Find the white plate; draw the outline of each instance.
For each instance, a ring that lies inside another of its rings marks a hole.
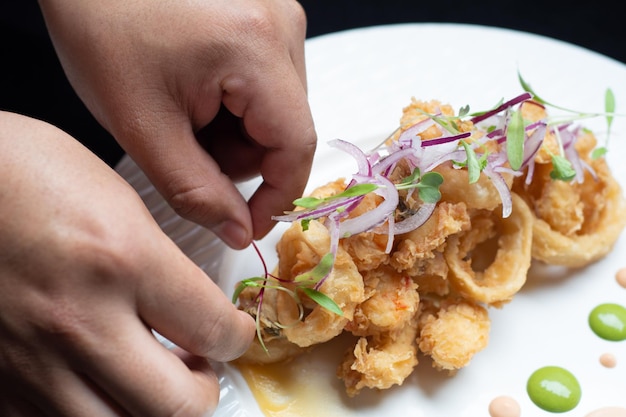
[[[378,143],[397,126],[402,109],[413,96],[419,99],[439,99],[458,108],[468,103],[474,111],[490,107],[502,99],[510,98],[522,92],[517,79],[518,70],[542,98],[565,107],[591,112],[604,111],[604,90],[609,86],[615,93],[618,112],[624,113],[626,98],[626,66],[601,55],[569,44],[539,36],[497,28],[451,24],[404,24],[351,30],[310,39],[305,46],[311,106],[319,137],[319,144],[309,189],[341,176],[350,176],[356,169],[350,157],[328,147],[326,143],[336,137],[350,141],[366,149]],[[605,406],[626,406],[626,342],[607,342],[596,337],[587,325],[587,315],[599,303],[610,302],[626,305],[626,291],[615,282],[615,272],[625,266],[626,241],[623,235],[612,253],[603,260],[582,270],[565,272],[533,267],[526,287],[503,309],[490,309],[492,327],[489,346],[477,355],[469,366],[450,379],[434,371],[426,360],[419,364],[414,374],[401,386],[382,393],[363,392],[356,401],[341,398],[341,416],[380,416],[394,414],[435,417],[489,416],[488,404],[495,396],[508,395],[517,400],[524,416],[553,415],[536,407],[526,395],[526,381],[533,371],[544,365],[562,366],[575,374],[582,386],[583,395],[578,407],[563,416],[581,416]],[[234,251],[219,246],[223,255],[221,264],[210,263],[217,244],[197,243],[191,239],[181,247],[188,253],[194,248],[195,256],[230,295],[235,281],[262,273],[257,256],[252,250]],[[218,366],[221,375],[222,397],[216,416],[263,417],[242,376],[231,366]],[[626,155],[626,119],[618,118],[614,121],[608,158],[614,174],[626,188],[626,165],[621,161]],[[274,246],[284,227],[278,227],[259,245],[270,265],[276,262]],[[602,137],[606,129],[604,119],[598,118],[582,122]],[[613,353],[619,362],[614,369],[600,366],[599,358],[602,353]],[[136,169],[127,158],[121,165],[127,178]],[[329,415],[321,406],[310,415]],[[256,185],[252,182],[241,187],[244,194]],[[186,227],[185,222],[170,214],[166,215]],[[206,254],[202,253],[202,244],[207,244]]]

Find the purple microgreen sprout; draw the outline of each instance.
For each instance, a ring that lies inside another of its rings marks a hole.
[[[615,113],[616,105],[615,97],[612,89],[608,88],[605,90],[604,99],[604,113],[586,113],[559,106],[545,100],[537,95],[532,88],[522,77],[518,70],[518,79],[523,89],[533,95],[533,100],[545,106],[552,107],[573,114],[569,119],[561,120],[555,123],[564,123],[568,121],[604,116],[607,124],[607,131],[604,146],[600,146],[593,150],[591,156],[592,158],[596,159],[604,156],[608,150],[608,144],[613,121],[615,116],[626,116]]]
[[[343,316],[343,312],[339,306],[329,297],[318,289],[309,287],[309,285],[319,286],[332,270],[335,258],[332,253],[327,253],[311,271],[296,276],[292,282],[296,285],[296,290],[291,290],[280,283],[286,281],[273,276],[268,272],[266,263],[257,245],[253,241],[252,245],[260,259],[263,266],[264,273],[262,277],[254,277],[241,280],[235,289],[232,298],[232,302],[236,303],[243,290],[249,287],[253,287],[260,288],[257,298],[256,313],[255,318],[257,338],[264,351],[269,352],[263,339],[261,321],[261,311],[263,303],[263,297],[266,289],[273,289],[286,292],[295,300],[300,313],[298,320],[301,320],[304,315],[304,309],[296,291],[298,289],[302,290],[309,298],[324,308],[340,316]],[[278,327],[285,328],[286,326],[279,323],[272,323]],[[276,284],[270,284],[270,278],[274,278],[277,282]]]

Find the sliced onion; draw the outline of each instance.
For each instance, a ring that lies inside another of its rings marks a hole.
[[[387,217],[394,212],[399,202],[399,196],[394,184],[388,179],[382,176],[378,175],[374,178],[375,182],[381,185],[374,192],[382,196],[384,199],[377,207],[358,216],[353,218],[348,218],[340,223],[339,234],[341,238],[347,237],[370,230],[386,221]]]

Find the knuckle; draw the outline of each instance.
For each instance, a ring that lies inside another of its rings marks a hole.
[[[186,219],[198,222],[208,226],[207,221],[213,218],[214,216],[210,209],[211,205],[205,203],[209,194],[205,186],[199,186],[197,187],[174,187],[175,191],[168,196],[167,200],[174,211],[180,216]]]

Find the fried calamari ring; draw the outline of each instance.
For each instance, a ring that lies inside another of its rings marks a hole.
[[[512,193],[513,209],[511,215],[507,218],[502,218],[500,213],[496,211],[488,213],[494,227],[493,232],[497,238],[497,248],[493,262],[482,271],[474,271],[472,261],[476,253],[471,253],[479,244],[492,236],[486,236],[476,239],[473,235],[472,231],[484,232],[484,227],[476,227],[473,223],[471,232],[450,236],[444,254],[446,260],[450,268],[450,282],[453,289],[460,294],[470,300],[498,307],[511,300],[524,284],[531,261],[531,250],[534,219],[530,210],[525,202],[517,194]]]
[[[440,190],[442,197],[442,201],[447,201],[453,203],[464,203],[468,209],[475,209],[496,210],[500,205],[502,200],[500,194],[490,178],[485,174],[481,174],[477,182],[471,183],[469,179],[469,174],[467,169],[455,169],[450,162],[439,165],[439,166],[432,170],[441,174],[445,179],[441,185]],[[508,187],[511,188],[513,181],[513,175],[504,172],[502,176]]]
[[[299,294],[305,309],[305,316],[301,321],[299,308],[293,297],[281,290],[277,295],[277,320],[284,326],[283,333],[289,341],[301,347],[306,347],[325,342],[341,334],[345,326],[352,318],[357,305],[364,300],[364,288],[363,279],[351,257],[343,248],[339,247],[334,265],[331,273],[319,290],[334,301],[343,310],[343,315],[339,316],[309,299],[303,292]],[[298,275],[314,268],[329,250],[330,240],[328,229],[316,220],[309,222],[308,230],[303,230],[300,222],[295,222],[283,235],[277,245],[277,251],[279,259],[279,275],[282,280],[292,280]],[[290,287],[285,282],[284,287]]]
[[[564,200],[558,196],[564,193],[576,196],[579,204],[570,204],[559,211],[543,209],[544,218],[538,217],[534,222],[532,253],[533,258],[549,264],[576,268],[585,266],[606,256],[612,249],[626,224],[626,204],[619,184],[610,173],[605,162],[599,161],[593,165],[598,179],[587,178],[583,184],[560,183],[546,188],[543,199]],[[577,205],[580,209],[581,223],[578,230],[569,233],[558,226],[565,221],[559,222],[559,218],[570,215]],[[552,194],[549,198],[546,194]]]

